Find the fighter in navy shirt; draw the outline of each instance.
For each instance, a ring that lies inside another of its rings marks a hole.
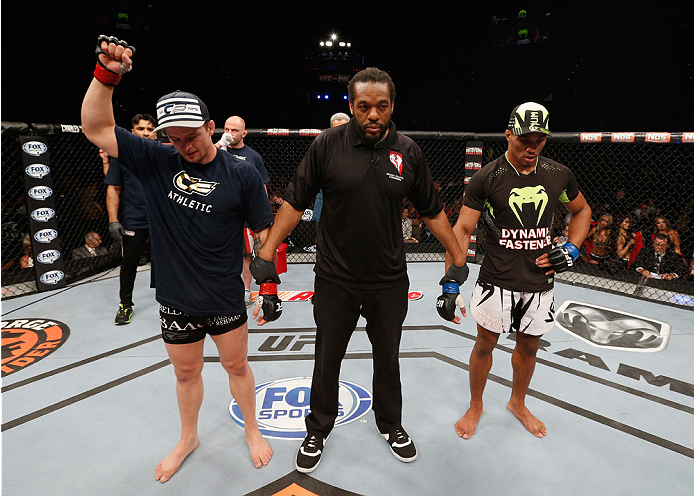
[[[175,448],[155,467],[155,480],[167,482],[198,445],[197,420],[203,397],[202,375],[204,339],[208,333],[219,351],[220,362],[227,374],[231,392],[240,407],[244,420],[245,437],[254,467],[259,468],[268,463],[273,451],[259,431],[255,408],[255,381],[247,360],[247,317],[243,299],[243,283],[241,279],[243,222],[247,221],[259,239],[264,239],[273,218],[260,176],[253,166],[217,149],[212,142],[214,124],[205,105],[196,95],[178,91],[163,96],[157,103],[158,132],[164,128],[173,146],[140,138],[115,124],[112,101],[114,88],[132,67],[133,48],[123,41],[112,37],[100,36],[97,42],[97,61],[94,76],[82,103],[82,129],[88,139],[122,164],[140,180],[146,195],[152,250],[157,269],[156,297],[160,304],[161,332],[170,361],[174,367],[181,433]]]

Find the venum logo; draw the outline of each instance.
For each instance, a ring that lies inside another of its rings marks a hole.
[[[33,164],[25,167],[25,173],[29,176],[36,179],[40,179],[49,174],[50,172],[50,168],[48,165],[40,164]]]
[[[256,386],[256,415],[261,433],[266,437],[278,439],[303,439],[306,435],[305,418],[310,412],[310,395],[311,377],[298,377],[276,380],[261,384]],[[371,393],[359,385],[346,381],[340,380],[338,391],[338,416],[335,423],[336,427],[359,419],[371,409],[372,401]],[[242,414],[236,402],[232,401],[229,406],[229,413],[234,422],[243,427],[244,423]]]
[[[174,176],[173,181],[174,185],[178,190],[190,195],[190,194],[195,193],[204,196],[208,196],[216,187],[219,183],[211,181],[206,181],[199,178],[191,177],[186,171],[182,171]]]
[[[51,196],[53,192],[51,188],[46,186],[36,186],[29,189],[27,193],[29,197],[35,200],[40,200],[42,201]]]
[[[47,222],[55,216],[55,211],[50,208],[39,208],[31,212],[31,218],[38,222]]]
[[[68,327],[63,323],[46,319],[32,319],[18,319],[7,321],[2,321],[2,364],[1,368],[3,377],[35,363],[56,350],[68,339],[70,332]]]
[[[533,204],[537,213],[537,220],[536,225],[538,225],[541,219],[548,202],[548,197],[544,187],[540,185],[535,187],[513,188],[509,194],[509,205],[522,227],[524,225],[521,219],[521,215],[524,205],[529,203]]]
[[[30,141],[22,144],[22,150],[29,155],[35,156],[39,156],[46,152],[47,152],[47,147],[45,143],[37,141]]]

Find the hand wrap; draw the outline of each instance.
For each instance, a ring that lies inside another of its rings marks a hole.
[[[101,61],[99,55],[103,54],[108,56],[101,47],[101,42],[113,43],[131,49],[133,57],[136,51],[135,47],[129,45],[123,40],[119,40],[115,37],[112,36],[100,35],[97,40],[97,45],[95,50],[97,63],[94,72],[94,77],[102,83],[111,86],[116,86],[120,81],[122,75],[130,71],[133,67],[126,67],[122,61],[120,64],[120,72],[115,72],[105,66]]]

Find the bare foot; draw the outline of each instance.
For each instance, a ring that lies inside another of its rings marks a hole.
[[[483,412],[482,406],[478,407],[470,407],[463,417],[458,420],[455,425],[455,429],[458,436],[468,440],[475,432],[476,426],[480,419]]]
[[[255,468],[260,468],[268,464],[273,454],[273,452],[271,448],[260,432],[256,430],[255,432],[249,433],[246,434],[246,441],[249,447],[252,460]]]
[[[527,430],[537,437],[541,438],[546,435],[546,428],[543,422],[542,422],[533,415],[530,412],[525,405],[516,406],[509,400],[507,407],[521,422]]]
[[[155,479],[163,483],[168,481],[177,471],[183,462],[199,445],[199,441],[197,437],[192,442],[188,443],[181,440],[171,453],[164,458],[155,468]]]

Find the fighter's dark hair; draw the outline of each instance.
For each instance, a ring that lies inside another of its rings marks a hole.
[[[143,120],[151,122],[154,126],[155,128],[157,127],[157,123],[155,118],[149,114],[145,113],[137,113],[132,119],[132,124],[133,128],[138,124],[140,120]]]

